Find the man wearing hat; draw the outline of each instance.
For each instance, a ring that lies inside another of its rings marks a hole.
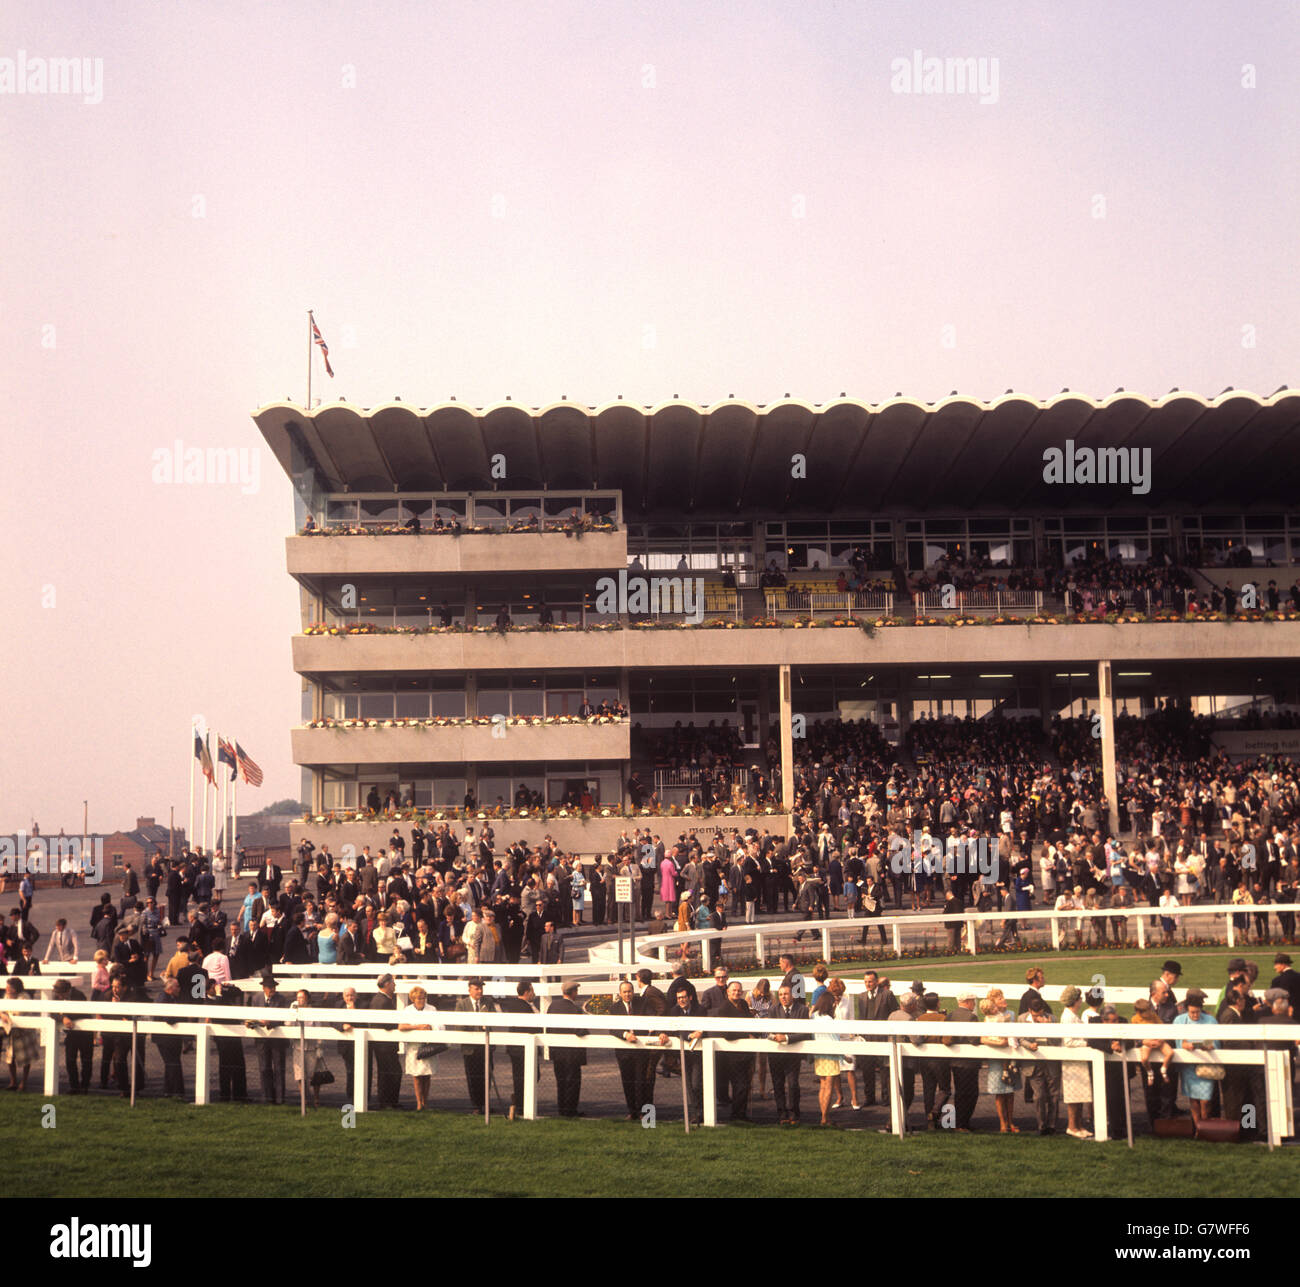
[[[1171,1000],[1179,1006],[1174,990],[1183,971],[1180,962],[1170,959],[1163,962],[1161,977],[1168,987]]]
[[[259,1070],[263,1096],[267,1103],[280,1104],[285,1103],[286,1051],[287,1043],[283,1038],[267,1036],[257,1042]],[[277,983],[269,968],[261,976],[261,997],[251,997],[249,1004],[262,1007],[287,1008],[287,1001],[278,995]],[[245,1023],[246,1027],[268,1033],[279,1030],[281,1026],[278,1022],[263,1020],[250,1020]]]
[[[1300,975],[1293,967],[1292,958],[1284,952],[1279,952],[1274,956],[1273,966],[1275,973],[1271,986],[1284,989],[1287,993],[1293,1013],[1300,1013]]]

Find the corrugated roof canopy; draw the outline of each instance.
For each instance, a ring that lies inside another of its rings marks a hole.
[[[399,402],[368,409],[335,402],[309,411],[289,403],[267,404],[253,417],[285,471],[291,473],[294,436],[327,491],[377,491],[622,489],[627,515],[669,511],[750,514],[854,512],[939,513],[1174,508],[1280,509],[1293,506],[1300,487],[1300,390],[1285,387],[1267,398],[1231,389],[1212,399],[1176,391],[1154,400],[1122,391],[1098,402],[1069,392],[1042,402],[1012,393],[987,403],[956,396],[931,404],[900,397],[874,406],[846,399],[819,405],[790,400],[762,407],[735,400],[704,407],[676,400],[645,408],[619,401],[593,408],[566,402],[535,409],[508,402],[478,409],[452,402],[420,410]],[[1043,482],[1043,452],[1071,438],[1079,448],[1150,448],[1151,492],[1136,498],[1127,486],[1060,487]],[[806,456],[806,478],[794,478],[793,454]],[[496,455],[505,459],[505,479],[491,477]]]

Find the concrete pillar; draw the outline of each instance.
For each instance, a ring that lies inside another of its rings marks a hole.
[[[794,783],[791,674],[789,665],[781,665],[779,670],[780,734],[782,782],[782,807],[789,813],[794,803]]]
[[[324,813],[323,792],[324,776],[322,770],[314,767],[311,771],[311,807],[313,814],[318,815]]]
[[[1044,733],[1050,733],[1052,721],[1051,698],[1051,678],[1052,672],[1045,667],[1040,669],[1039,676],[1039,696],[1041,716],[1041,728]]]
[[[1116,835],[1119,830],[1116,769],[1114,691],[1111,661],[1099,661],[1098,666],[1098,697],[1101,720],[1100,724],[1103,774],[1103,789],[1107,800],[1108,822],[1110,835]]]

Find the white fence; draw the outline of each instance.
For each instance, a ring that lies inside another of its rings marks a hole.
[[[627,964],[662,968],[672,949],[694,945],[700,949],[705,971],[711,969],[714,948],[751,943],[756,960],[764,964],[781,943],[782,948],[798,936],[820,942],[822,958],[829,962],[835,943],[842,952],[858,942],[867,947],[879,946],[879,928],[885,928],[890,951],[901,958],[904,931],[958,929],[961,952],[978,955],[980,934],[987,928],[987,940],[997,940],[996,926],[1003,926],[1004,936],[1009,922],[1046,928],[1050,936],[1049,947],[1059,951],[1066,949],[1065,934],[1089,922],[1123,923],[1130,931],[1125,940],[1138,950],[1167,946],[1172,951],[1178,943],[1164,943],[1161,931],[1149,929],[1147,922],[1168,918],[1177,923],[1190,920],[1225,921],[1226,947],[1238,947],[1238,934],[1232,917],[1269,913],[1300,914],[1300,903],[1244,907],[1220,904],[1187,906],[1169,910],[1147,907],[1123,909],[974,912],[951,914],[921,912],[903,916],[846,917],[832,921],[785,921],[749,924],[728,929],[663,933],[641,939],[637,961],[624,963],[613,958],[617,946],[612,941],[589,948],[589,961],[614,968]]]
[[[835,613],[850,617],[869,615],[873,617],[893,615],[893,593],[889,591],[808,592],[795,586],[764,591],[767,617],[776,618],[786,615]]]
[[[957,591],[950,597],[941,589],[917,593],[914,600],[916,617],[931,616],[949,613],[957,615],[976,614],[1002,615],[1009,612],[1020,613],[1027,612],[1036,615],[1042,613],[1043,595],[1042,591]]]
[[[219,1009],[220,1018],[195,1019],[195,1007],[179,1004],[6,1000],[6,1009],[40,1032],[44,1055],[44,1095],[59,1094],[58,1016],[71,1019],[78,1030],[130,1034],[133,1045],[128,1060],[134,1104],[138,1041],[156,1033],[196,1041],[195,1104],[208,1104],[212,1037],[298,1041],[303,1052],[308,1041],[352,1042],[355,1089],[367,1086],[371,1045],[435,1043],[457,1046],[522,1048],[524,1060],[524,1119],[535,1119],[538,1061],[555,1048],[649,1053],[664,1048],[701,1059],[702,1092],[698,1106],[705,1126],[716,1126],[717,1056],[749,1054],[885,1058],[888,1063],[892,1132],[903,1138],[907,1132],[903,1093],[904,1058],[1052,1060],[1091,1064],[1094,1133],[1103,1142],[1109,1133],[1104,1070],[1107,1063],[1131,1062],[1130,1056],[1086,1047],[1054,1047],[993,1053],[977,1042],[985,1036],[1039,1041],[1073,1039],[1132,1041],[1164,1037],[1176,1045],[1175,1063],[1263,1066],[1265,1081],[1264,1127],[1270,1149],[1295,1130],[1287,1052],[1234,1048],[1242,1042],[1295,1041],[1294,1027],[1274,1024],[1189,1029],[1186,1025],[1144,1025],[1137,1034],[1131,1027],[1056,1023],[991,1025],[978,1023],[763,1020],[665,1016],[658,1017],[440,1012],[426,1007],[431,1030],[405,1033],[381,1026],[410,1021],[410,1016],[391,1011],[251,1006]],[[1224,1048],[1187,1054],[1180,1046],[1187,1039],[1222,1042]],[[797,1051],[770,1039],[773,1032],[800,1038]],[[248,1022],[280,1025],[274,1033],[244,1026]],[[634,1046],[619,1035],[629,1032],[645,1037]],[[366,1094],[360,1093],[354,1111],[367,1111]],[[949,1046],[939,1044],[944,1037],[966,1042]],[[485,1116],[491,1116],[491,1098],[485,1093]],[[120,1018],[103,1017],[106,1007]],[[486,1059],[485,1092],[491,1061]]]

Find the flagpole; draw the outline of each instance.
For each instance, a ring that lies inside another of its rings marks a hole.
[[[194,740],[197,733],[197,727],[192,723],[191,735],[189,747],[190,755],[189,812],[187,839],[187,847],[192,847],[194,842],[194,770],[197,757],[195,753]]]
[[[237,874],[236,870],[233,864],[233,855],[237,837],[237,794],[239,770],[238,765],[238,751],[235,752],[236,765],[231,782],[231,813],[230,850],[227,856],[230,865],[229,869],[232,873]]]
[[[202,831],[199,842],[199,853],[205,847],[208,833],[209,803],[209,792],[208,788],[210,784],[205,773],[205,780],[203,786],[203,810]]]
[[[222,819],[221,823],[222,847],[224,852],[226,846],[227,830],[228,782],[223,777],[222,788]],[[219,739],[219,748],[221,741],[220,736]]]
[[[307,384],[307,400],[306,409],[309,414],[311,410],[312,351],[313,337],[313,310],[308,310],[309,325],[308,330],[308,361]]]

